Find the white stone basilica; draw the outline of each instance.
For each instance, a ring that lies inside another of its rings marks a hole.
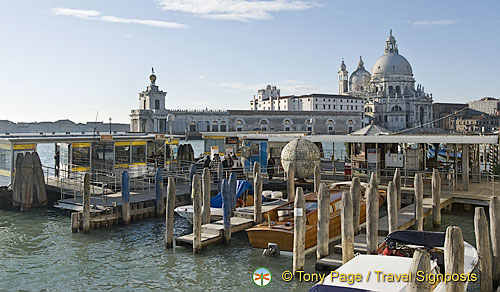
[[[386,41],[384,53],[374,64],[371,75],[365,68],[361,57],[357,68],[349,77],[347,69],[343,59],[338,73],[339,81],[339,94],[360,97],[365,99],[365,112],[367,117],[371,118],[374,123],[386,128],[391,131],[398,131],[419,126],[423,128],[432,128],[432,96],[424,92],[424,87],[420,85],[415,86],[415,81],[410,63],[399,53],[397,44],[391,30],[390,34]]]

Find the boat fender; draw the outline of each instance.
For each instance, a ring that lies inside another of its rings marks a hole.
[[[263,255],[268,256],[276,256],[280,255],[280,252],[279,247],[277,243],[273,243],[272,242],[268,243],[268,248],[264,250]]]

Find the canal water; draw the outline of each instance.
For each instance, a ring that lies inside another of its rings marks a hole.
[[[305,291],[315,284],[295,281],[285,283],[280,276],[283,271],[292,269],[292,260],[291,256],[264,257],[261,249],[252,249],[244,232],[234,235],[230,246],[226,247],[222,245],[212,246],[199,255],[193,255],[191,249],[182,247],[166,250],[164,246],[164,233],[165,223],[163,218],[150,218],[134,222],[128,226],[115,226],[92,231],[88,234],[71,234],[69,215],[53,209],[22,213],[0,209],[0,291],[128,291],[133,290],[146,291]],[[459,206],[455,207],[451,213],[443,210],[442,227],[436,230],[444,231],[447,225],[456,224],[462,228],[465,240],[474,245],[473,209],[465,210]],[[257,287],[252,281],[252,272],[260,267],[266,267],[271,271],[272,281],[266,288]],[[191,228],[188,222],[180,217],[175,217],[175,236],[189,233]],[[315,253],[306,256],[306,272],[314,272]],[[43,159],[50,162],[52,153],[48,148],[46,154],[39,148]],[[478,285],[472,284],[468,291],[479,291]],[[433,230],[428,224],[425,230]]]

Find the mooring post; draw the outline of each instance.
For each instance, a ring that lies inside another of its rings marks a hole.
[[[297,187],[295,195],[294,208],[294,230],[293,253],[293,274],[297,274],[298,271],[302,271],[304,267],[305,263],[305,231],[306,219],[305,200],[303,190],[301,187]]]
[[[196,168],[195,164],[191,164],[189,168],[189,174],[190,188],[192,188],[192,185],[194,174],[196,174]]]
[[[397,210],[401,209],[401,173],[400,168],[396,168],[393,179],[393,181],[395,185],[397,193]]]
[[[316,194],[319,190],[319,186],[321,182],[321,169],[319,164],[314,167],[314,192],[316,192]]]
[[[343,264],[347,263],[350,260],[354,257],[354,236],[353,213],[353,206],[350,192],[343,192],[342,195],[341,221],[342,259]]]
[[[199,174],[195,174],[193,177],[192,186],[193,208],[193,253],[201,253],[202,244],[201,243],[201,237],[202,231],[201,233],[202,219],[202,203],[201,178]]]
[[[84,178],[84,184],[83,205],[83,232],[88,233],[90,229],[90,177],[89,173],[85,173]]]
[[[377,173],[375,172],[374,171],[371,175],[370,180],[370,187],[374,187],[375,188],[377,195],[379,190],[379,189]]]
[[[367,254],[376,254],[378,246],[378,228],[379,206],[378,193],[375,187],[371,186],[367,189],[366,201],[367,199],[366,214],[366,230],[367,250]]]
[[[293,162],[292,161],[289,165],[287,173],[287,194],[288,202],[292,202],[294,200],[295,194],[295,163]]]
[[[172,177],[168,177],[167,193],[166,204],[166,212],[165,210],[166,218],[166,223],[165,240],[166,248],[173,248],[174,230],[174,212],[175,204],[176,188],[175,179]]]
[[[211,188],[211,182],[210,171],[208,167],[203,168],[202,179],[203,201],[202,214],[203,212],[202,224],[206,224],[210,223],[210,219],[211,215],[210,210]]]
[[[352,201],[353,209],[353,225],[354,233],[355,235],[359,233],[360,231],[360,211],[361,193],[361,189],[360,178],[358,177],[353,177],[350,189],[350,193]]]
[[[476,242],[476,246],[479,257],[479,265],[480,291],[493,291],[492,278],[492,269],[490,253],[490,239],[488,227],[488,223],[485,212],[483,207],[476,207],[475,210],[474,222]]]
[[[258,224],[262,223],[262,180],[260,172],[256,172],[256,176],[254,179],[254,224]]]
[[[77,233],[79,229],[79,212],[72,212],[71,215],[71,225],[72,233]]]
[[[462,182],[463,186],[462,187],[462,191],[468,191],[469,187],[469,149],[468,144],[462,144]]]
[[[218,187],[218,191],[219,193],[222,189],[222,181],[224,177],[223,172],[223,167],[221,162],[220,164],[219,162],[217,171]]]
[[[421,231],[423,231],[424,220],[423,201],[423,182],[422,175],[419,173],[415,175],[414,179],[414,183],[415,205],[415,218],[416,230]]]
[[[231,206],[231,211],[230,213],[232,218],[234,215],[234,213],[236,209],[236,198],[237,182],[237,178],[236,173],[232,172],[230,173],[229,182],[229,195]]]
[[[423,275],[429,275],[431,271],[430,262],[430,256],[429,252],[424,249],[416,249],[413,255],[412,262],[411,262],[409,274],[410,274],[411,281],[408,282],[406,290],[408,292],[424,292],[431,291],[432,286],[429,281],[419,281],[418,272],[423,273]]]
[[[317,259],[320,259],[329,255],[329,224],[330,208],[330,204],[329,195],[327,187],[325,183],[320,183],[319,188],[317,195],[318,203],[318,213],[317,236],[317,240],[318,244],[317,251]]]
[[[130,213],[130,192],[129,175],[127,171],[123,171],[122,174],[122,223],[126,225],[130,223],[131,216]]]
[[[388,185],[387,194],[387,208],[388,218],[389,234],[398,230],[398,223],[397,225],[398,220],[397,199],[397,192],[395,184],[393,181],[390,181]]]
[[[162,214],[163,208],[163,197],[164,189],[162,173],[161,174],[162,169],[157,167],[155,175],[155,186],[156,202],[155,200],[156,206],[156,216],[160,216]]]
[[[493,196],[490,200],[489,208],[490,220],[491,243],[492,251],[492,264],[493,262],[492,271],[492,279],[494,288],[498,286],[500,282],[500,236],[500,217],[499,213],[500,209],[499,197]]]
[[[255,160],[253,167],[252,178],[254,181],[255,183],[256,174],[259,173],[260,173],[260,163],[256,161]]]
[[[436,227],[440,225],[441,223],[441,213],[440,202],[441,184],[441,180],[439,172],[436,168],[433,169],[432,180],[432,191],[433,213],[433,226]]]
[[[222,196],[223,202],[222,200],[223,222],[223,227],[224,243],[229,246],[231,239],[231,214],[232,204],[229,189],[229,182],[225,178],[222,183]]]
[[[446,230],[445,242],[444,247],[444,253],[445,273],[450,275],[459,274],[459,275],[464,273],[464,245],[462,233],[460,227],[456,226],[448,226]],[[457,281],[449,281],[445,283],[445,292],[465,291],[465,282]]]

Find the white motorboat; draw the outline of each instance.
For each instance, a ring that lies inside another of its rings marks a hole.
[[[444,243],[445,233],[441,232],[413,231],[407,230],[405,231],[397,231],[388,235],[386,239],[379,248],[378,255],[363,255],[359,254],[336,270],[325,276],[324,280],[311,288],[308,292],[351,291],[382,291],[386,292],[397,291],[401,292],[406,291],[407,281],[409,273],[414,249],[423,248],[428,250],[431,255],[431,273],[438,279],[438,274],[444,274]],[[478,262],[478,254],[476,249],[471,245],[464,241],[464,275],[472,273]],[[444,281],[431,281],[433,291],[445,291],[445,285]],[[393,243],[389,245],[395,246],[395,250],[392,256],[382,255],[382,250],[386,250],[389,242]],[[358,275],[362,275],[357,279],[353,277],[341,279],[339,275]],[[468,281],[464,287],[467,288]],[[396,245],[392,245],[395,241]]]

